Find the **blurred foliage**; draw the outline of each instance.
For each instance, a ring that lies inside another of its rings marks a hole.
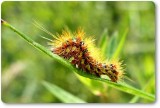
[[[36,28],[32,23],[33,19],[39,21],[47,29],[53,33],[61,33],[62,29],[67,28],[74,32],[79,27],[83,27],[87,35],[95,37],[96,43],[109,60],[116,48],[108,45],[117,45],[117,42],[121,40],[125,30],[128,29],[128,34],[119,57],[125,64],[125,75],[124,82],[152,94],[155,94],[155,6],[153,2],[108,2],[102,1],[104,2],[3,2],[1,7],[2,19],[4,19],[28,35],[37,42],[47,47],[47,42],[39,36],[41,35],[50,38],[46,33]],[[1,54],[2,64],[2,100],[7,103],[39,103],[62,102],[54,96],[43,87],[40,81],[44,80],[51,82],[87,102],[127,103],[133,100],[134,96],[114,89],[102,83],[100,86],[103,87],[100,91],[95,93],[85,84],[79,80],[79,78],[68,69],[44,54],[39,52],[20,38],[17,37],[13,32],[2,26],[2,50]],[[133,101],[139,103],[150,103],[151,101],[140,98]],[[97,86],[98,82],[92,82],[95,87]],[[104,41],[99,42],[100,40]]]

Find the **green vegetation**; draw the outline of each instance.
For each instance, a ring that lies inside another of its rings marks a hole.
[[[85,102],[103,102],[144,103],[154,102],[155,98],[155,70],[154,66],[155,42],[154,43],[155,35],[155,20],[154,22],[155,14],[155,8],[153,2],[142,2],[138,3],[134,2],[58,2],[4,2],[2,5],[2,18],[16,26],[15,28],[8,23],[3,22],[4,25],[12,29],[32,45],[36,48],[44,52],[46,54],[40,53],[32,47],[28,46],[25,42],[16,37],[14,33],[6,28],[2,27],[2,92],[2,101],[10,103],[21,102],[25,103],[32,102],[67,102],[71,103],[78,102],[76,103]],[[31,21],[31,17],[35,18],[42,22],[48,30],[55,34],[55,31],[61,31],[63,27],[66,27],[73,31],[80,26],[84,28],[88,35],[94,35],[96,42],[108,59],[119,58],[126,64],[125,69],[125,76],[122,82],[116,83],[84,73],[74,68],[73,66],[63,59],[52,53],[46,48],[39,44],[46,46],[46,41],[38,36],[43,34],[43,32],[38,30],[31,24],[25,25],[27,20]],[[38,14],[30,4],[31,4],[38,8]],[[44,54],[51,56],[54,59],[48,58]],[[144,7],[138,8],[142,3]],[[74,75],[73,71],[79,73]],[[6,76],[13,75],[11,78]],[[48,81],[42,83],[43,80]],[[70,102],[73,98],[74,102]],[[42,10],[45,6],[45,11]],[[14,15],[8,13],[15,13]],[[26,32],[24,34],[20,31]],[[67,96],[70,98],[63,98]],[[130,7],[126,6],[130,4]],[[17,19],[23,19],[21,21]],[[19,28],[19,32],[16,28]]]

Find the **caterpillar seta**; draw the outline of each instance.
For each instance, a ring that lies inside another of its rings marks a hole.
[[[106,75],[112,80],[110,81],[116,82],[120,80],[122,78],[123,74],[123,70],[121,64],[122,63],[117,60],[118,61],[107,61],[103,60],[103,57],[101,57],[101,54],[98,48],[95,47],[94,40],[93,38],[87,38],[84,31],[82,29],[78,29],[75,33],[72,33],[66,30],[62,31],[62,34],[57,34],[57,36],[54,35],[48,31],[36,22],[35,21],[35,25],[42,30],[49,34],[53,36],[53,40],[48,40],[50,41],[49,44],[51,47],[51,51],[55,54],[56,54],[65,59],[69,60],[71,64],[72,64],[77,68],[82,70],[90,74],[96,75],[97,77],[101,77],[101,75]]]

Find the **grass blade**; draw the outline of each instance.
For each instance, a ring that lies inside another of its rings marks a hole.
[[[19,31],[8,23],[6,21],[2,20],[1,19],[1,23],[12,30],[25,40],[31,45],[35,47],[37,49],[43,52],[53,58],[57,61],[66,66],[69,67],[72,65],[68,64],[69,63],[62,58],[55,54],[54,54],[46,48],[43,46],[32,40],[31,38]]]
[[[106,28],[101,36],[100,41],[98,41],[98,45],[100,49],[101,47],[102,54],[104,54],[105,56],[107,49],[107,44],[108,40],[107,42],[108,38],[108,30]]]
[[[45,88],[49,91],[60,100],[65,103],[86,103],[86,102],[71,94],[59,87],[55,85],[45,81],[42,82],[42,83]]]
[[[118,45],[117,46],[116,50],[112,57],[113,57],[113,59],[119,58],[118,57],[120,53],[123,48],[123,46],[125,42],[127,35],[128,31],[128,27],[123,34],[121,39]]]
[[[141,89],[145,91],[148,86],[149,88],[149,86],[152,82],[154,80],[154,76],[152,76],[148,82],[144,87],[145,88]],[[131,103],[136,103],[140,97],[139,96],[135,96],[128,102]]]
[[[118,82],[120,83],[115,83],[105,79],[100,78],[90,74],[86,74],[85,72],[79,70],[78,72],[76,68],[75,69],[74,71],[75,71],[82,76],[92,79],[104,82],[108,84],[108,86],[112,87],[127,93],[131,94],[136,95],[143,98],[154,101],[155,100],[155,96],[151,94],[145,92],[141,90],[135,88],[124,83]]]
[[[70,69],[74,71],[82,76],[92,79],[105,82],[107,84],[112,87],[127,93],[139,96],[140,97],[154,101],[155,100],[155,96],[151,94],[147,93],[143,91],[127,85],[122,83],[115,83],[105,79],[99,78],[93,75],[89,74],[88,74],[77,69],[73,66],[67,61],[57,55],[54,54],[50,51],[41,45],[32,40],[31,38],[24,34],[19,31],[15,28],[5,21],[2,20],[1,23],[5,26],[9,28],[13,31],[17,33],[18,35],[24,39],[30,44],[39,50],[43,52],[51,57],[55,60],[59,62],[64,65]],[[124,43],[126,35],[128,30],[125,31],[127,32],[125,32],[122,40],[124,40],[120,42],[120,46],[118,46],[118,52],[116,52],[115,57],[119,54],[120,50],[122,47]]]
[[[107,51],[104,53],[108,54],[105,56],[109,59],[111,59],[114,52],[117,46],[117,40],[118,32],[114,32],[114,33],[110,38],[110,40],[107,47]]]

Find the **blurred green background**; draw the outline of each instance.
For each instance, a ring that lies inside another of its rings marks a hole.
[[[108,2],[102,1],[104,2],[2,2],[1,9],[2,19],[7,21],[39,43],[47,47],[47,41],[41,38],[40,35],[51,38],[49,35],[38,29],[33,24],[33,20],[40,22],[45,28],[54,34],[58,32],[59,34],[64,28],[68,28],[74,32],[79,26],[85,29],[87,35],[96,37],[96,45],[103,34],[107,29],[108,37],[107,43],[113,35],[116,35],[119,40],[124,32],[128,27],[129,30],[122,52],[119,58],[125,63],[125,76],[124,81],[134,87],[145,91],[152,94],[155,94],[155,23],[155,6],[153,2]],[[2,70],[2,101],[8,103],[39,103],[62,102],[49,92],[40,82],[44,80],[53,83],[63,89],[80,98],[87,102],[98,103],[96,102],[117,103],[127,103],[135,96],[117,90],[106,85],[101,89],[106,91],[102,94],[96,94],[83,83],[79,79],[73,72],[43,53],[40,52],[20,38],[12,31],[7,28],[2,26],[1,34],[2,46],[1,50]],[[140,103],[150,103],[151,101],[140,98],[135,102]]]

